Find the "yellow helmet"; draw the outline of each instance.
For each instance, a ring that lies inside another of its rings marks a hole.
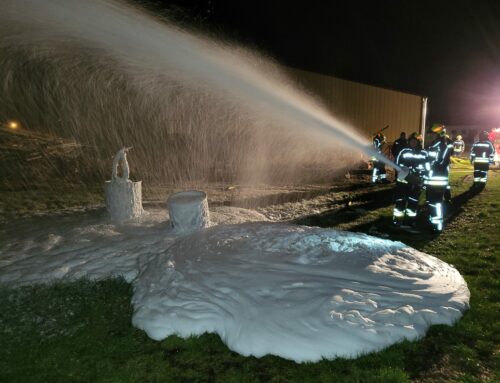
[[[434,123],[431,128],[431,131],[435,133],[440,134],[443,130],[446,131],[445,129],[445,125],[444,124]]]
[[[458,140],[462,140],[462,136],[461,135],[457,135],[456,139]]]
[[[421,134],[416,132],[414,132],[411,134],[409,139],[412,139],[413,138],[420,142],[422,142],[423,138]]]

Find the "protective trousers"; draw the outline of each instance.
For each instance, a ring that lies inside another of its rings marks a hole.
[[[434,230],[439,232],[443,230],[444,215],[444,211],[443,200],[446,190],[446,185],[436,186],[426,185],[426,198],[429,209],[429,220]]]
[[[477,184],[485,184],[487,181],[489,167],[489,163],[487,162],[474,162],[474,183]]]
[[[446,187],[444,194],[444,199],[446,202],[451,203],[451,187],[449,183]]]
[[[372,161],[373,166],[372,175],[372,180],[371,178],[372,183],[377,183],[375,182],[381,181],[387,178],[385,167],[385,165],[382,161]]]
[[[395,206],[393,212],[393,223],[396,224],[402,223],[402,221],[406,219],[411,224],[415,221],[417,214],[418,202],[421,191],[421,187],[418,185],[413,185],[406,182],[401,182],[397,181],[396,185],[394,199],[395,197]]]

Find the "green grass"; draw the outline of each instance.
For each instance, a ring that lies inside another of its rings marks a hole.
[[[172,336],[161,342],[152,341],[141,331],[131,327],[131,286],[119,278],[96,282],[83,280],[14,289],[0,287],[0,382],[256,382],[475,382],[499,382],[500,289],[499,268],[500,177],[498,173],[492,175],[483,193],[463,199],[464,205],[454,206],[454,217],[440,236],[425,233],[417,237],[405,233],[388,231],[390,238],[400,240],[454,265],[464,276],[471,292],[471,308],[455,326],[433,326],[424,338],[415,342],[406,341],[379,352],[353,360],[340,359],[315,363],[299,364],[272,356],[260,358],[244,357],[230,351],[215,334],[187,339]],[[344,227],[365,230],[375,227],[382,233],[390,220],[392,206],[385,206],[370,212]],[[460,196],[470,185],[463,181],[464,173],[457,173],[452,176],[453,193]]]
[[[56,188],[45,186],[41,186],[35,189],[30,190],[8,191],[3,189],[0,193],[0,221],[31,215],[34,213],[44,213],[56,210],[60,211],[92,206],[103,205],[104,203],[103,193],[104,191],[102,186],[93,186],[91,187],[79,185],[63,185]]]

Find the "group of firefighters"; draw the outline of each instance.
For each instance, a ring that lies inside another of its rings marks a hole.
[[[396,165],[410,172],[407,174],[396,173],[396,185],[394,194],[395,204],[393,215],[393,225],[415,227],[420,194],[425,190],[427,204],[429,212],[429,221],[434,232],[441,232],[443,228],[446,205],[451,204],[451,192],[449,182],[449,168],[451,155],[460,156],[464,153],[465,145],[460,135],[453,141],[447,136],[445,127],[441,125],[432,129],[437,136],[433,142],[424,150],[421,135],[413,132],[408,139],[403,131],[400,136],[392,145],[391,150]],[[494,162],[495,148],[488,138],[488,132],[481,132],[478,141],[473,144],[470,151],[470,161],[474,167],[474,181],[473,188],[483,188],[486,183],[490,164]],[[372,160],[372,183],[388,183],[384,163],[375,157]],[[376,151],[382,155],[382,149],[385,142],[385,137],[381,131],[374,136],[373,144]]]

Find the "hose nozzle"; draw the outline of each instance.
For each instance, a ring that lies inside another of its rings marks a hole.
[[[398,170],[397,176],[398,180],[406,180],[406,179],[410,174],[410,170],[408,167],[402,166],[401,165],[400,170]]]
[[[398,180],[403,180],[410,184],[416,185],[420,183],[421,182],[420,178],[418,174],[412,173],[408,167],[402,166],[398,172]]]

